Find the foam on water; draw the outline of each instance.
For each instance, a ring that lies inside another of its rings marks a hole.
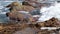
[[[2,6],[0,6],[0,9],[5,8]]]
[[[51,6],[48,8],[43,7],[41,10],[42,15],[38,20],[38,22],[40,22],[48,20],[52,18],[53,17],[60,19],[60,3],[57,3],[53,6]]]
[[[6,14],[6,12],[1,12],[0,14]]]

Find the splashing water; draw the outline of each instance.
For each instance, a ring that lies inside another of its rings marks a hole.
[[[53,17],[60,19],[60,3],[57,3],[53,6],[47,7],[43,7],[41,10],[42,15],[38,20],[38,22],[40,22],[48,20],[52,18]]]

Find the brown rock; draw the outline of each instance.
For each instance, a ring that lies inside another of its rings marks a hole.
[[[21,21],[32,22],[33,18],[33,17],[29,14],[17,13],[13,12],[15,13],[11,12],[7,14],[10,19],[13,20]],[[16,16],[16,14],[17,14],[17,15]]]
[[[43,22],[37,23],[41,26],[50,27],[60,27],[60,22],[59,24],[60,21],[57,19],[53,17],[54,18],[52,18],[49,20]]]
[[[10,7],[10,11],[14,11],[14,10],[18,11],[25,10],[23,11],[28,11],[28,12],[35,9],[36,8],[34,8],[31,6],[22,5],[17,2],[14,2],[5,7]]]

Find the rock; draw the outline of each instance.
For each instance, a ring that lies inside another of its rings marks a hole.
[[[8,7],[6,8],[10,7],[11,8],[8,10],[13,11],[15,10],[18,11],[24,10],[22,11],[28,11],[28,12],[33,10],[36,9],[31,6],[23,5],[22,5],[17,2],[12,2],[12,3],[5,7]]]
[[[3,30],[3,26],[0,26],[0,30]]]
[[[13,12],[15,13],[11,12],[6,15],[12,20],[19,21],[21,21],[32,22],[33,18],[30,14],[26,14],[20,13],[16,12],[18,13]]]
[[[60,27],[60,22],[59,24],[60,21],[57,19],[53,17],[54,18],[52,18],[49,20],[43,22],[39,22],[37,23],[41,26],[50,27]]]
[[[12,34],[35,34],[35,30],[32,29],[28,27],[28,28],[23,29],[25,30],[17,31],[14,33]]]

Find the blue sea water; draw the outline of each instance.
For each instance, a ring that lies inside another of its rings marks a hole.
[[[6,12],[8,12],[8,10],[5,10],[3,7],[0,11],[0,22],[2,22],[3,23],[8,21],[8,18],[6,16]]]

